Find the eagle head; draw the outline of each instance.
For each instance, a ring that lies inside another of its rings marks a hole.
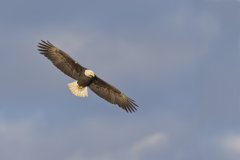
[[[89,69],[85,70],[84,74],[86,74],[84,75],[90,78],[95,77],[95,73],[91,70],[87,70]]]

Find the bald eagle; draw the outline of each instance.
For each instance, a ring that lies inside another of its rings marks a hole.
[[[136,111],[138,106],[135,102],[135,101],[128,97],[123,93],[119,90],[98,77],[93,71],[86,68],[82,66],[70,57],[68,54],[61,50],[56,47],[48,41],[45,41],[41,40],[41,41],[38,45],[38,49],[42,55],[43,55],[49,59],[57,68],[70,77],[76,80],[76,81],[68,84],[68,87],[72,94],[76,96],[83,97],[87,97],[88,95],[87,87],[88,87],[96,94],[107,101],[113,104],[117,105],[123,109],[128,112],[134,112]]]

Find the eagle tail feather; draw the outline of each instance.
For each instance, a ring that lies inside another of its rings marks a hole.
[[[88,92],[87,87],[82,87],[78,85],[77,81],[71,83],[70,84],[69,82],[68,87],[72,94],[76,95],[74,96],[83,97],[88,97]]]

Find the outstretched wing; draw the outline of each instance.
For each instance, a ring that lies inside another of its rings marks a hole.
[[[74,60],[66,53],[63,51],[59,49],[49,42],[48,41],[46,42],[42,40],[39,44],[38,47],[39,52],[40,50],[40,54],[42,54],[52,61],[53,64],[60,70],[67,75],[74,79],[78,80],[79,75],[86,69],[83,67]]]
[[[113,104],[117,104],[120,107],[128,112],[135,112],[137,109],[138,105],[136,104],[135,104],[134,100],[131,99],[125,95],[120,91],[116,88],[112,86],[106,82],[96,76],[92,83],[89,86],[92,91],[102,98]]]

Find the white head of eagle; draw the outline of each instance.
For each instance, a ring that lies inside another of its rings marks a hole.
[[[87,70],[89,69],[85,70],[84,74],[88,77],[90,78],[95,77],[95,73],[91,70]]]

